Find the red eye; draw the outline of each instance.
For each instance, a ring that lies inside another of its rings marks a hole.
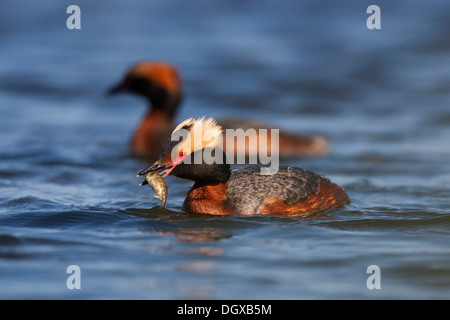
[[[186,157],[186,153],[182,152],[179,152],[179,156],[178,157],[182,159]]]

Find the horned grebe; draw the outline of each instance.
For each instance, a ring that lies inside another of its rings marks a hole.
[[[145,158],[154,162],[162,149],[163,144],[175,126],[173,121],[183,96],[183,85],[177,68],[170,64],[163,62],[144,61],[136,64],[130,68],[119,84],[109,90],[110,95],[121,92],[127,92],[141,96],[147,99],[149,107],[147,114],[138,126],[131,141],[131,149],[134,155]],[[329,145],[328,140],[320,136],[306,135],[301,135],[280,130],[279,135],[279,154],[281,158],[286,158],[298,156],[311,157],[322,156],[328,153]],[[255,129],[258,136],[259,129],[275,129],[270,125],[259,121],[244,119],[228,118],[217,121],[225,129],[241,129],[246,130],[250,128]],[[235,154],[243,154],[247,157],[252,151],[249,147],[251,139],[247,139],[245,143],[235,145]]]
[[[223,161],[210,162],[206,163],[202,155],[218,152],[221,139],[222,129],[212,118],[190,119],[184,121],[174,129],[173,135],[177,135],[179,130],[187,130],[193,139],[187,139],[181,142],[177,141],[167,141],[159,158],[154,164],[141,171],[137,176],[141,176],[156,170],[163,177],[170,175],[191,180],[195,182],[187,194],[183,207],[184,211],[192,213],[200,213],[220,215],[235,214],[249,215],[254,214],[302,215],[345,206],[350,203],[350,199],[343,189],[323,176],[295,167],[280,167],[277,173],[272,175],[261,175],[261,167],[254,166],[232,171],[230,165],[226,163],[226,156],[223,152]],[[208,132],[208,139],[203,135],[200,143],[194,140],[196,135],[193,130],[200,127],[203,133]],[[197,164],[191,162],[200,153],[201,162]],[[173,155],[179,155],[173,161]]]

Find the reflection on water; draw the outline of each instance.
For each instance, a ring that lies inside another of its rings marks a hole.
[[[175,230],[177,231],[169,230],[165,230],[159,231],[163,234],[171,234],[176,236],[177,240],[183,243],[186,242],[191,243],[191,242],[195,243],[204,242],[212,242],[231,237],[231,234],[220,230],[214,230],[202,229],[200,230]]]
[[[219,3],[175,1],[79,2],[82,13],[82,30],[72,32],[66,28],[66,4],[49,1],[27,1],[25,6],[6,0],[0,12],[0,110],[0,297],[6,299],[82,299],[133,298],[156,299],[295,299],[404,298],[449,299],[450,267],[448,242],[450,205],[449,194],[450,117],[449,104],[450,73],[449,4],[441,1],[407,1],[381,2],[382,30],[368,30],[365,25],[367,4],[350,1],[223,1]],[[267,216],[216,216],[192,215],[181,212],[184,198],[192,182],[168,178],[169,195],[164,209],[149,190],[140,186],[135,174],[150,163],[129,157],[128,143],[147,106],[143,100],[128,95],[109,100],[104,92],[131,64],[146,60],[166,60],[180,67],[187,94],[175,121],[201,116],[254,118],[293,132],[316,134],[330,138],[330,154],[316,159],[291,159],[280,164],[301,167],[324,175],[343,186],[352,199],[352,206],[307,218]],[[66,267],[74,263],[81,266],[83,288],[77,292],[66,289]],[[365,288],[367,265],[380,265],[383,289],[375,292]]]

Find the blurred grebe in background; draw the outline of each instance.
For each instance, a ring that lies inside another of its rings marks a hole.
[[[183,97],[183,86],[179,70],[174,66],[165,62],[145,61],[136,64],[129,69],[121,81],[109,90],[109,94],[114,94],[122,92],[126,92],[144,97],[148,102],[148,111],[136,129],[131,141],[131,151],[135,155],[152,161],[156,160],[161,151],[164,142],[175,127],[174,120]],[[319,136],[298,134],[279,130],[279,137],[278,150],[280,158],[301,157],[316,157],[326,155],[329,150],[329,142],[324,138]],[[227,118],[217,121],[223,129],[243,129],[248,138],[245,143],[235,144],[235,155],[244,154],[247,158],[253,152],[259,153],[258,148],[252,149],[250,145],[251,141],[257,141],[255,145],[259,145],[259,135],[260,129],[268,129],[269,132],[276,127],[256,120],[236,118]],[[270,142],[268,140],[266,152],[270,152]],[[252,140],[251,133],[257,135],[256,140]],[[248,129],[255,129],[249,132]]]

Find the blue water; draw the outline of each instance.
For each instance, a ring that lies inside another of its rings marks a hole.
[[[450,5],[444,1],[235,1],[59,1],[3,1],[0,5],[0,238],[0,299],[450,299],[450,108]],[[323,174],[345,188],[353,203],[347,208],[330,211],[315,219],[290,218],[274,216],[215,216],[186,214],[180,210],[190,182],[168,177],[169,195],[165,211],[160,209],[151,189],[140,187],[135,175],[150,163],[130,157],[127,142],[146,109],[144,100],[130,96],[107,97],[104,92],[119,79],[129,66],[140,60],[164,60],[179,66],[185,86],[186,98],[177,116],[177,122],[192,116],[232,116],[256,118],[295,132],[325,135],[331,139],[331,153],[323,158],[290,160],[287,164]],[[66,29],[66,7],[73,3],[81,7],[81,30]],[[376,3],[381,9],[381,30],[370,30],[366,27],[367,7]],[[382,288],[369,290],[366,284],[370,264],[380,266]],[[69,265],[80,266],[81,289],[68,290],[66,283]]]

